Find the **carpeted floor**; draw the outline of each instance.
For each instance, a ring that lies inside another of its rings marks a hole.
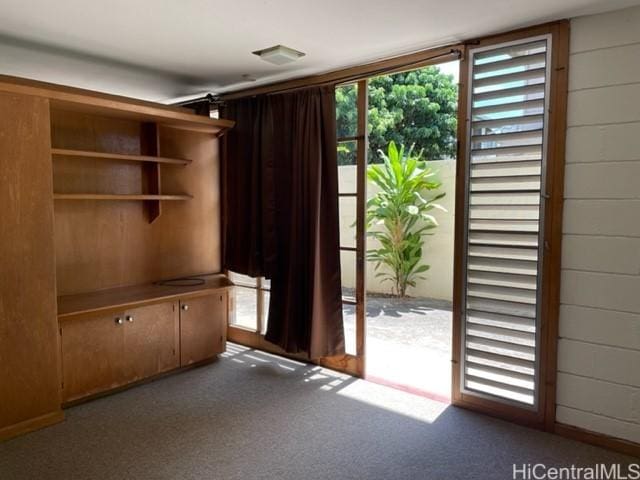
[[[246,479],[333,479],[384,480],[399,479],[512,479],[512,463],[542,463],[559,466],[638,461],[629,457],[521,427],[385,387],[232,345],[218,362],[69,409],[64,423],[0,444],[0,480],[153,479]]]

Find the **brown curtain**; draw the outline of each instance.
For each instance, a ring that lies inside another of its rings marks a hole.
[[[223,111],[223,118],[235,120],[237,125],[227,135],[223,164],[225,211],[225,267],[233,271],[253,276],[264,276],[271,279],[271,294],[266,339],[291,353],[304,353],[313,358],[344,353],[339,245],[337,165],[336,152],[335,98],[333,87],[307,89],[288,93],[241,99],[227,103]]]

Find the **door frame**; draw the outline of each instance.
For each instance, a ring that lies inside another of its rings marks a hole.
[[[350,301],[343,299],[343,303],[355,305],[356,349],[355,355],[347,353],[339,356],[320,358],[321,365],[364,379],[366,371],[366,210],[367,166],[368,137],[367,126],[368,104],[368,79],[364,78],[355,83],[357,90],[356,108],[357,112],[357,127],[355,136],[337,138],[336,147],[339,141],[356,140],[356,193],[339,194],[339,196],[356,197],[356,244],[355,248],[340,246],[340,251],[354,251],[356,255],[356,282],[355,301]]]
[[[375,75],[400,72],[457,59],[460,63],[457,166],[456,170],[454,262],[452,371],[452,404],[532,426],[553,430],[555,423],[555,393],[558,326],[563,189],[564,181],[564,155],[566,131],[566,104],[568,83],[569,21],[562,20],[455,44],[431,49],[332,72],[221,95],[223,101],[254,95],[279,92],[318,85],[337,84],[366,80]],[[468,66],[467,55],[470,46],[496,44],[544,34],[552,34],[552,69],[550,81],[550,106],[548,142],[553,146],[547,153],[549,166],[546,181],[546,188],[550,196],[546,203],[544,226],[549,247],[543,266],[543,274],[546,280],[542,286],[543,305],[540,353],[540,399],[538,412],[525,412],[508,404],[469,397],[462,394],[459,387],[460,375],[457,367],[460,363],[460,307],[462,299],[460,286],[462,267],[460,254],[463,250],[464,188],[466,135]],[[319,364],[361,377],[365,374],[366,339],[364,322],[357,337],[357,354],[320,359]],[[288,354],[276,346],[266,342],[260,333],[228,325],[228,337],[230,341],[301,360],[300,356]],[[365,312],[364,300],[360,307]],[[357,150],[366,152],[365,147]]]
[[[567,91],[568,87],[569,27],[568,21],[560,21],[467,42],[460,68],[458,123],[458,149],[457,158],[454,257],[454,268],[452,372],[452,404],[537,428],[553,431],[555,423],[556,375],[560,280],[560,273],[566,128]],[[545,190],[546,198],[543,224],[545,248],[541,269],[543,281],[541,285],[538,384],[539,394],[537,408],[533,410],[470,394],[461,390],[462,378],[461,374],[463,327],[465,226],[465,211],[467,156],[468,148],[467,135],[468,121],[469,50],[549,34],[552,38],[549,89],[550,94],[548,115]]]

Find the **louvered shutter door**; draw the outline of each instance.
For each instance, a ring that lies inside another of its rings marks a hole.
[[[550,37],[540,37],[535,39],[469,50],[469,76],[465,221],[462,350],[461,391],[534,408],[537,404],[540,318],[539,298],[542,264],[545,159],[550,53]]]

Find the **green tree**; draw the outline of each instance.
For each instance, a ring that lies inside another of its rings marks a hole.
[[[416,151],[423,151],[423,158],[431,160],[454,157],[456,148],[457,106],[457,87],[452,76],[441,73],[437,66],[431,66],[413,71],[376,77],[370,80],[368,96],[369,163],[381,163],[382,159],[378,153],[379,149],[385,151],[388,144],[392,141],[400,145],[413,145]],[[336,89],[336,99],[338,136],[354,135],[357,120],[356,105],[357,90],[355,84]],[[354,164],[353,144],[342,144],[339,156],[339,164]]]

